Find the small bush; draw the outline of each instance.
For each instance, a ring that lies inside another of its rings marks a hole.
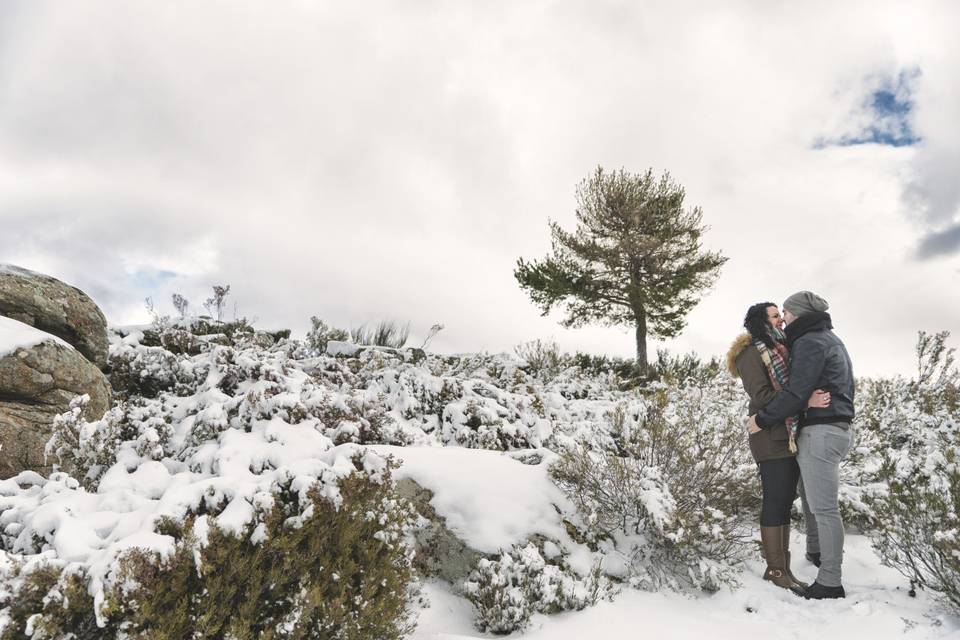
[[[930,388],[940,389],[955,388],[960,384],[960,374],[955,365],[955,348],[947,346],[947,341],[950,336],[950,331],[945,331],[929,334],[920,330],[915,351],[917,359],[918,372],[917,379],[918,385]]]
[[[450,404],[463,396],[464,392],[463,386],[458,380],[449,378],[442,378],[438,390],[421,384],[417,384],[417,379],[413,380],[413,395],[418,400],[423,416],[435,417],[438,425],[443,424],[444,416],[447,408]]]
[[[67,472],[89,490],[95,491],[101,476],[116,461],[118,449],[125,443],[132,442],[134,451],[139,455],[152,460],[159,460],[171,452],[168,448],[173,434],[170,415],[163,415],[163,407],[137,399],[122,402],[113,407],[99,420],[87,423],[82,417],[82,413],[90,397],[85,395],[72,399],[68,411],[55,417],[51,438],[46,445],[45,456],[56,461],[56,468]]]
[[[257,332],[247,318],[241,317],[228,322],[224,322],[213,326],[229,339],[228,344],[232,346],[238,345],[243,339],[248,339]]]
[[[144,398],[155,398],[164,392],[172,392],[181,395],[189,394],[197,380],[190,367],[185,367],[178,356],[163,346],[143,346],[131,347],[125,345],[111,349],[109,360],[110,369],[109,380],[115,396],[121,399],[127,399],[136,396]],[[164,340],[158,332],[156,341]]]
[[[29,628],[36,639],[73,638],[88,639],[143,637],[159,640],[204,639],[335,639],[340,640],[399,639],[414,628],[409,611],[411,568],[402,534],[413,512],[393,494],[388,471],[382,484],[357,471],[340,482],[341,505],[337,506],[316,487],[302,505],[295,494],[281,495],[274,506],[238,536],[219,528],[212,519],[203,527],[199,518],[183,522],[161,521],[157,531],[176,540],[172,553],[163,558],[155,552],[135,548],[120,558],[100,614],[107,626],[98,629],[85,575],[54,564],[44,565],[17,580],[18,587],[2,605],[9,619],[1,640],[20,639]]]
[[[920,332],[917,345],[918,373],[914,380],[897,379],[869,381],[863,385],[862,411],[858,419],[859,428],[868,436],[865,459],[852,468],[854,489],[846,505],[865,526],[884,564],[896,569],[915,585],[928,589],[939,595],[956,613],[960,613],[960,407],[958,403],[958,377],[953,365],[953,349],[945,346],[949,333],[928,334]]]
[[[611,440],[602,448],[578,445],[567,449],[549,471],[552,479],[576,505],[588,537],[612,542],[630,560],[633,584],[651,589],[696,587],[714,590],[721,584],[735,582],[736,569],[749,549],[750,527],[745,522],[752,520],[757,506],[755,470],[745,444],[736,405],[723,398],[736,391],[728,386],[715,386],[705,391],[692,388],[656,392],[647,402],[618,407],[609,415]]]
[[[409,323],[402,325],[394,321],[382,321],[372,328],[363,325],[351,331],[351,337],[354,342],[360,345],[381,346],[397,349],[403,348],[409,336]]]
[[[317,416],[324,426],[323,431],[337,445],[348,443],[363,444],[386,444],[403,446],[409,444],[396,420],[390,415],[384,406],[382,397],[368,403],[353,397],[341,404],[323,404],[313,409],[312,414]]]
[[[220,322],[226,305],[226,298],[229,294],[230,290],[230,285],[213,285],[213,295],[205,301],[203,305],[210,315],[216,318],[217,322]]]
[[[659,380],[668,384],[686,385],[687,384],[704,385],[714,378],[721,370],[721,362],[715,357],[704,363],[694,352],[682,355],[671,355],[667,350],[661,349],[657,351],[657,360],[649,365],[648,376],[649,380]]]
[[[6,615],[5,625],[0,630],[0,640],[19,640],[26,636],[36,640],[58,640],[64,638],[72,638],[76,640],[98,640],[109,636],[110,630],[99,628],[94,614],[94,601],[87,591],[88,576],[84,569],[74,566],[66,566],[63,562],[51,561],[28,566],[14,566],[12,581],[17,587],[14,593],[5,591],[0,597],[0,608]]]
[[[187,317],[189,308],[189,302],[187,298],[178,292],[174,292],[171,297],[172,304],[178,313],[179,317],[183,319]]]
[[[475,624],[480,631],[502,634],[523,630],[528,624],[532,613],[551,614],[569,610],[580,610],[595,603],[610,592],[610,585],[597,566],[587,577],[581,577],[572,570],[558,554],[548,561],[533,542],[522,546],[516,545],[496,559],[482,559],[464,584],[464,593],[476,609]]]
[[[896,569],[914,584],[932,591],[942,597],[955,613],[960,614],[960,426],[953,424],[939,432],[927,434],[929,438],[922,459],[895,454],[885,457],[881,475],[888,483],[886,491],[867,499],[874,514],[873,544],[885,564]]]
[[[311,319],[311,327],[306,336],[306,342],[308,346],[316,355],[323,354],[326,350],[328,342],[332,340],[337,341],[344,341],[349,338],[349,334],[344,330],[333,328],[328,325],[324,321],[314,315]]]
[[[171,354],[184,355],[196,355],[203,352],[207,347],[207,342],[200,338],[196,332],[190,328],[175,325],[163,328],[158,331],[158,335],[161,346]]]
[[[516,421],[510,422],[498,410],[496,401],[478,395],[465,401],[461,400],[448,404],[443,412],[443,433],[444,441],[468,448],[496,450],[502,451],[532,448],[542,446],[543,442],[529,426]]]
[[[516,346],[515,351],[516,355],[526,363],[526,367],[530,374],[538,377],[547,382],[556,378],[570,363],[570,358],[561,352],[557,342],[545,342],[539,339]]]
[[[631,359],[612,357],[601,355],[593,355],[581,352],[577,352],[572,359],[572,364],[582,372],[591,375],[613,374],[625,379],[635,377],[638,373],[635,361]]]

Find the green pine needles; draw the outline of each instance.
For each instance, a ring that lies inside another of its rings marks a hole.
[[[566,317],[562,322],[564,326],[575,327],[593,323],[634,326],[636,331],[637,368],[645,375],[648,365],[646,336],[666,338],[677,335],[685,325],[685,317],[698,302],[702,293],[713,285],[726,258],[718,252],[703,251],[700,238],[708,228],[702,225],[702,210],[698,207],[684,209],[685,190],[666,173],[657,178],[651,169],[640,175],[621,170],[609,172],[599,166],[592,175],[577,187],[576,230],[568,233],[555,222],[549,222],[553,252],[541,261],[518,260],[514,274],[521,286],[546,315],[556,306],[565,305]]]

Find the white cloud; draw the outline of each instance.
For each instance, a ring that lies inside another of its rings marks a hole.
[[[539,315],[511,277],[516,257],[541,257],[549,247],[546,218],[572,224],[574,187],[594,166],[667,169],[687,188],[689,203],[702,205],[712,230],[706,241],[732,258],[716,288],[691,315],[688,331],[670,346],[718,354],[734,336],[747,305],[760,299],[779,301],[799,287],[823,291],[835,308],[839,333],[851,343],[858,368],[866,373],[908,368],[915,329],[960,329],[960,311],[945,304],[945,292],[956,286],[956,258],[919,263],[912,256],[923,234],[951,222],[957,203],[955,171],[960,145],[952,118],[959,96],[951,3],[725,3],[578,3],[574,2],[243,4],[224,2],[19,3],[0,10],[0,224],[0,258],[52,273],[89,290],[115,322],[135,320],[144,294],[165,301],[178,289],[199,305],[211,284],[230,282],[241,314],[302,331],[313,313],[345,327],[389,316],[411,320],[415,334],[440,321],[448,327],[432,344],[442,350],[506,349],[533,337],[554,335],[565,348],[630,355],[630,332],[598,328],[567,331]],[[813,150],[816,137],[851,129],[868,78],[918,67],[915,126],[925,143],[918,149],[874,146]],[[153,269],[178,273],[147,292],[136,273]]]

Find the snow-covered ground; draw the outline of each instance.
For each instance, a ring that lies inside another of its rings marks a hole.
[[[846,540],[845,577],[846,599],[833,601],[806,601],[761,580],[762,567],[759,557],[742,577],[742,587],[696,598],[668,592],[652,593],[626,589],[611,601],[602,601],[589,609],[550,616],[536,615],[527,631],[499,637],[522,638],[529,640],[579,640],[588,638],[623,640],[638,638],[743,639],[747,638],[843,640],[897,638],[912,640],[960,638],[960,620],[947,614],[923,591],[910,598],[908,584],[897,572],[881,566],[866,537],[850,534]],[[472,625],[472,606],[443,583],[430,582],[424,588],[431,605],[421,612],[419,625],[411,640],[453,640],[493,637],[476,631]],[[802,580],[815,578],[816,568],[801,559],[795,562],[794,573]],[[803,535],[794,533],[793,547],[803,549]]]
[[[562,520],[576,517],[577,509],[547,475],[548,464],[565,445],[586,442],[607,446],[614,436],[612,413],[619,408],[624,433],[637,424],[646,400],[610,380],[566,372],[543,384],[507,356],[429,357],[419,364],[400,351],[369,349],[350,362],[329,353],[303,355],[297,345],[223,347],[208,345],[200,356],[175,355],[158,346],[142,346],[143,329],[113,334],[113,363],[163,390],[128,407],[137,432],[118,441],[121,412],[117,407],[101,421],[76,425],[80,455],[101,455],[106,442],[114,447],[105,461],[85,464],[94,475],[72,478],[60,473],[48,479],[29,473],[0,483],[0,576],[12,557],[77,563],[90,571],[90,593],[101,600],[117,555],[133,546],[168,551],[174,540],[153,530],[159,516],[180,519],[204,505],[221,527],[239,533],[279,490],[301,492],[319,482],[336,503],[336,480],[358,468],[379,476],[386,455],[399,461],[394,478],[411,478],[432,492],[431,504],[450,530],[474,550],[493,555],[542,536],[569,569],[584,577],[597,565],[610,577],[624,577],[624,553],[609,547],[593,551],[572,539]],[[644,592],[624,587],[614,598],[578,612],[534,616],[528,628],[509,637],[537,640],[585,638],[816,638],[823,640],[862,638],[960,638],[960,620],[924,592],[910,598],[908,583],[900,574],[883,566],[865,536],[849,535],[844,570],[848,597],[843,601],[807,602],[762,581],[760,557],[749,562],[738,587],[696,597],[670,591]],[[473,606],[452,585],[433,581],[423,585],[425,602],[413,640],[492,637],[476,631]],[[693,389],[676,393],[685,406],[697,408],[695,423],[702,434],[707,421],[724,413],[742,416],[742,393],[730,380],[711,387],[714,397]],[[0,355],[4,349],[55,338],[14,321],[0,317]],[[812,581],[816,570],[802,558],[803,537],[794,533],[794,570],[799,578]],[[332,349],[336,354],[347,349],[337,342]]]
[[[847,535],[845,566],[846,600],[825,602],[804,601],[760,579],[763,567],[759,558],[751,562],[738,588],[696,597],[670,592],[650,593],[626,588],[612,599],[581,611],[547,616],[536,614],[527,630],[507,637],[534,640],[655,637],[678,638],[819,638],[823,640],[866,638],[960,638],[960,619],[947,615],[929,595],[920,591],[915,599],[908,595],[909,585],[896,571],[883,567],[864,535]],[[451,529],[477,550],[492,553],[540,533],[558,541],[573,565],[588,570],[591,560],[589,552],[566,535],[554,504],[568,510],[567,498],[547,479],[546,468],[552,454],[540,449],[541,464],[523,464],[515,453],[447,447],[395,447],[376,445],[368,447],[380,455],[390,455],[402,462],[394,476],[411,478],[434,493],[431,503]],[[473,606],[446,583],[431,581],[424,585],[424,599],[430,604],[420,612],[419,624],[411,640],[443,640],[495,637],[475,630]],[[794,571],[801,580],[813,580],[817,570],[802,558],[803,535],[793,533]],[[113,493],[108,482],[98,497],[88,494],[88,500],[105,499]],[[52,495],[43,501],[50,509],[59,501]],[[53,545],[62,557],[70,557],[66,550]],[[59,527],[61,535],[73,529]]]
[[[741,586],[696,598],[671,592],[652,593],[625,589],[613,599],[582,611],[546,616],[536,614],[529,629],[506,637],[534,640],[579,640],[583,638],[631,639],[638,637],[679,638],[817,638],[821,640],[894,638],[921,639],[960,638],[960,619],[944,613],[939,604],[923,591],[911,598],[908,583],[898,572],[883,566],[865,536],[847,534],[844,567],[847,598],[839,601],[805,601],[762,580],[763,563],[757,555],[740,578]],[[545,471],[550,454],[538,465],[521,464],[508,453],[445,447],[375,447],[378,453],[392,455],[404,461],[396,477],[410,477],[435,492],[431,504],[455,532],[480,551],[495,552],[538,532],[558,540],[574,555],[580,551],[588,568],[590,558],[564,532],[553,504],[566,505],[566,499],[547,478]],[[445,583],[428,582],[423,589],[431,605],[423,610],[413,640],[445,640],[492,637],[473,628],[473,607]],[[794,572],[800,580],[814,581],[817,569],[803,558],[804,535],[793,532]]]

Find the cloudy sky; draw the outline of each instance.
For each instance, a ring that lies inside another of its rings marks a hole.
[[[541,317],[511,273],[518,257],[541,258],[549,251],[548,218],[573,227],[575,185],[595,167],[670,170],[711,227],[704,244],[730,257],[716,286],[692,313],[683,336],[667,343],[669,349],[719,355],[736,335],[747,305],[811,288],[830,300],[838,333],[847,342],[859,373],[910,372],[917,329],[960,331],[960,41],[955,36],[960,10],[957,2],[622,2],[480,1],[342,2],[58,2],[6,0],[0,4],[0,260],[55,275],[89,292],[115,324],[146,321],[145,296],[171,314],[170,293],[181,292],[198,308],[213,284],[231,284],[230,312],[302,334],[314,314],[345,328],[387,317],[410,322],[416,343],[434,322],[446,327],[431,345],[439,351],[499,351],[538,337],[555,339],[564,349],[630,356],[634,350],[629,328],[563,329],[557,316]]]

